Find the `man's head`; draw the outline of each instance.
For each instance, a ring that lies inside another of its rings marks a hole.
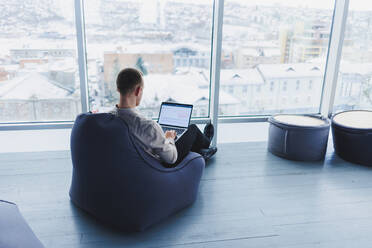
[[[117,77],[116,83],[117,85],[117,89],[121,96],[122,97],[127,99],[131,98],[136,100],[136,106],[138,106],[141,100],[142,96],[144,83],[143,82],[142,74],[139,70],[132,68],[128,68],[121,70]]]

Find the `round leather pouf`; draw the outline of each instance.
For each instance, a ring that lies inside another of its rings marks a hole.
[[[332,130],[335,153],[345,160],[354,163],[372,166],[372,111],[362,110],[353,110],[337,113],[332,119]]]
[[[315,161],[324,159],[326,151],[329,133],[330,123],[329,119],[312,116],[300,115],[286,115],[276,115],[269,118],[269,131],[268,150],[274,154],[287,159],[303,161]]]

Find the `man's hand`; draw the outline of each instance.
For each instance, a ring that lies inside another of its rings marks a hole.
[[[177,133],[173,130],[169,130],[165,132],[165,138],[170,138],[175,139],[177,135]]]

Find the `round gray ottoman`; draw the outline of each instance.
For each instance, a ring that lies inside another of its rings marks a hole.
[[[326,151],[330,125],[329,119],[312,116],[302,115],[276,115],[269,118],[269,131],[268,150],[272,153],[276,155],[287,159],[303,161],[315,161],[324,159]]]
[[[352,111],[347,111],[336,114],[332,119],[332,130],[335,153],[345,160],[354,163],[372,166],[372,111],[362,110],[354,110]]]

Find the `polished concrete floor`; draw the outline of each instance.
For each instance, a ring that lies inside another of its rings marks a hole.
[[[238,143],[221,144],[215,158],[208,163],[203,175],[198,198],[194,205],[165,220],[142,233],[124,233],[108,228],[74,207],[69,200],[68,193],[72,168],[69,151],[22,153],[0,153],[0,199],[16,202],[32,228],[46,247],[198,247],[372,247],[372,168],[351,164],[344,161],[335,155],[330,146],[325,161],[312,163],[288,161],[277,157],[267,152],[265,142]]]

